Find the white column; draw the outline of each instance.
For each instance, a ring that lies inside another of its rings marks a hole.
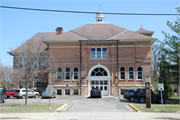
[[[110,79],[109,81],[109,95],[110,97],[111,86],[110,87],[111,83],[110,85]]]
[[[90,80],[88,80],[88,96],[90,96]]]

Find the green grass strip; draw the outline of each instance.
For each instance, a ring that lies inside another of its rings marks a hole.
[[[157,105],[151,104],[151,108],[146,108],[146,104],[133,104],[134,106],[142,112],[163,112],[162,109],[162,104]],[[164,107],[164,112],[167,113],[180,113],[180,105],[171,105],[165,104],[163,105]]]
[[[22,104],[5,104],[1,106],[0,109],[0,113],[28,113],[43,112],[54,112],[57,108],[62,106],[64,104],[51,104],[51,109],[49,109],[49,104],[30,104],[26,105]]]

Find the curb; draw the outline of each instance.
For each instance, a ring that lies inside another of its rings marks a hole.
[[[63,105],[55,110],[55,111],[59,111],[68,105],[66,104]]]
[[[135,111],[140,113],[142,111],[139,110],[131,104],[128,105],[135,110]]]

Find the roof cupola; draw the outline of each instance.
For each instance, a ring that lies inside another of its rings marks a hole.
[[[104,19],[104,15],[101,10],[101,6],[100,4],[100,9],[96,16],[96,22],[99,23],[103,23],[105,18]]]

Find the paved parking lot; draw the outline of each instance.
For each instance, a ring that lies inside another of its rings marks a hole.
[[[129,102],[123,98],[121,99],[117,97],[108,97],[110,96],[99,98],[95,98],[81,97],[77,96],[73,97],[60,97],[58,96],[57,98],[51,99],[50,100],[52,104],[55,103],[62,103],[62,104],[66,103],[69,105],[61,111],[66,112],[131,112],[131,108],[128,107]],[[28,103],[49,103],[49,99],[33,98],[29,98],[28,101]],[[23,99],[19,99],[13,98],[15,99],[8,99],[6,102],[6,104],[11,103],[17,104],[21,104],[25,103],[25,100]]]

